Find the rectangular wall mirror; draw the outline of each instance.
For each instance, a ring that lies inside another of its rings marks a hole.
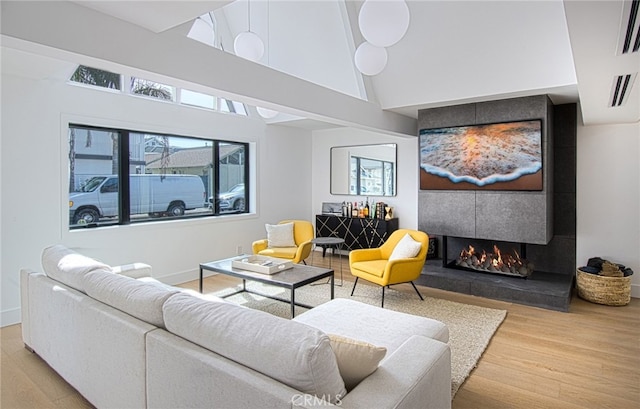
[[[396,196],[396,172],[397,144],[377,144],[373,145],[331,147],[331,160],[330,193],[337,195],[389,196]]]

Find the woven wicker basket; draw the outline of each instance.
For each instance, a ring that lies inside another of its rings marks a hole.
[[[613,277],[601,276],[584,272],[577,268],[577,281],[578,295],[584,299],[595,303],[613,306],[622,306],[627,305],[630,301],[630,290],[631,276],[623,277]]]

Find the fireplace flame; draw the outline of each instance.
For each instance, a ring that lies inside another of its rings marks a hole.
[[[533,265],[526,260],[521,259],[517,251],[513,250],[512,254],[503,253],[497,245],[493,245],[493,253],[487,253],[484,249],[480,254],[471,244],[467,248],[463,248],[460,253],[460,257],[458,258],[457,265],[474,269],[479,270],[527,277],[533,272]]]

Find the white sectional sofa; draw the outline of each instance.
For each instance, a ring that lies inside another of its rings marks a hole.
[[[344,408],[450,408],[451,367],[447,328],[441,322],[391,311],[345,299],[332,300],[289,320],[190,291],[164,285],[149,277],[152,268],[142,263],[113,268],[57,244],[42,251],[44,273],[23,269],[21,275],[22,330],[25,345],[43,359],[97,408],[285,408],[337,406]],[[351,348],[346,358],[340,352],[343,344],[364,354],[356,362]],[[354,369],[359,377],[355,384],[348,370]],[[365,362],[376,366],[367,369]]]

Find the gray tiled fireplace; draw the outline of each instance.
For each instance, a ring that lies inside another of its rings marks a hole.
[[[538,118],[543,118],[543,190],[534,192],[496,191],[443,191],[423,190],[419,191],[419,228],[438,240],[438,258],[427,260],[420,283],[426,286],[568,312],[575,272],[575,174],[576,104],[553,106],[546,95],[536,96],[423,110],[419,111],[419,129]],[[444,265],[443,260],[451,261],[458,256],[462,248],[473,242],[485,242],[490,249],[494,242],[510,244],[525,251],[527,259],[535,264],[535,271],[526,279],[516,277],[453,269]],[[443,254],[443,248],[447,248],[447,254]]]
[[[568,240],[555,236],[548,245],[543,246],[518,243],[509,243],[487,240],[479,240],[456,237],[436,237],[440,251],[440,258],[428,260],[418,282],[423,285],[440,289],[561,311],[568,311],[572,295],[574,266],[569,266],[575,252],[574,240]],[[463,269],[452,267],[461,250],[471,244],[477,249],[490,248],[495,244],[506,252],[510,246],[519,249],[525,247],[523,258],[536,265],[533,273],[527,278]],[[444,257],[445,246],[449,257]],[[563,263],[567,266],[557,267]],[[443,245],[446,239],[447,245]]]

